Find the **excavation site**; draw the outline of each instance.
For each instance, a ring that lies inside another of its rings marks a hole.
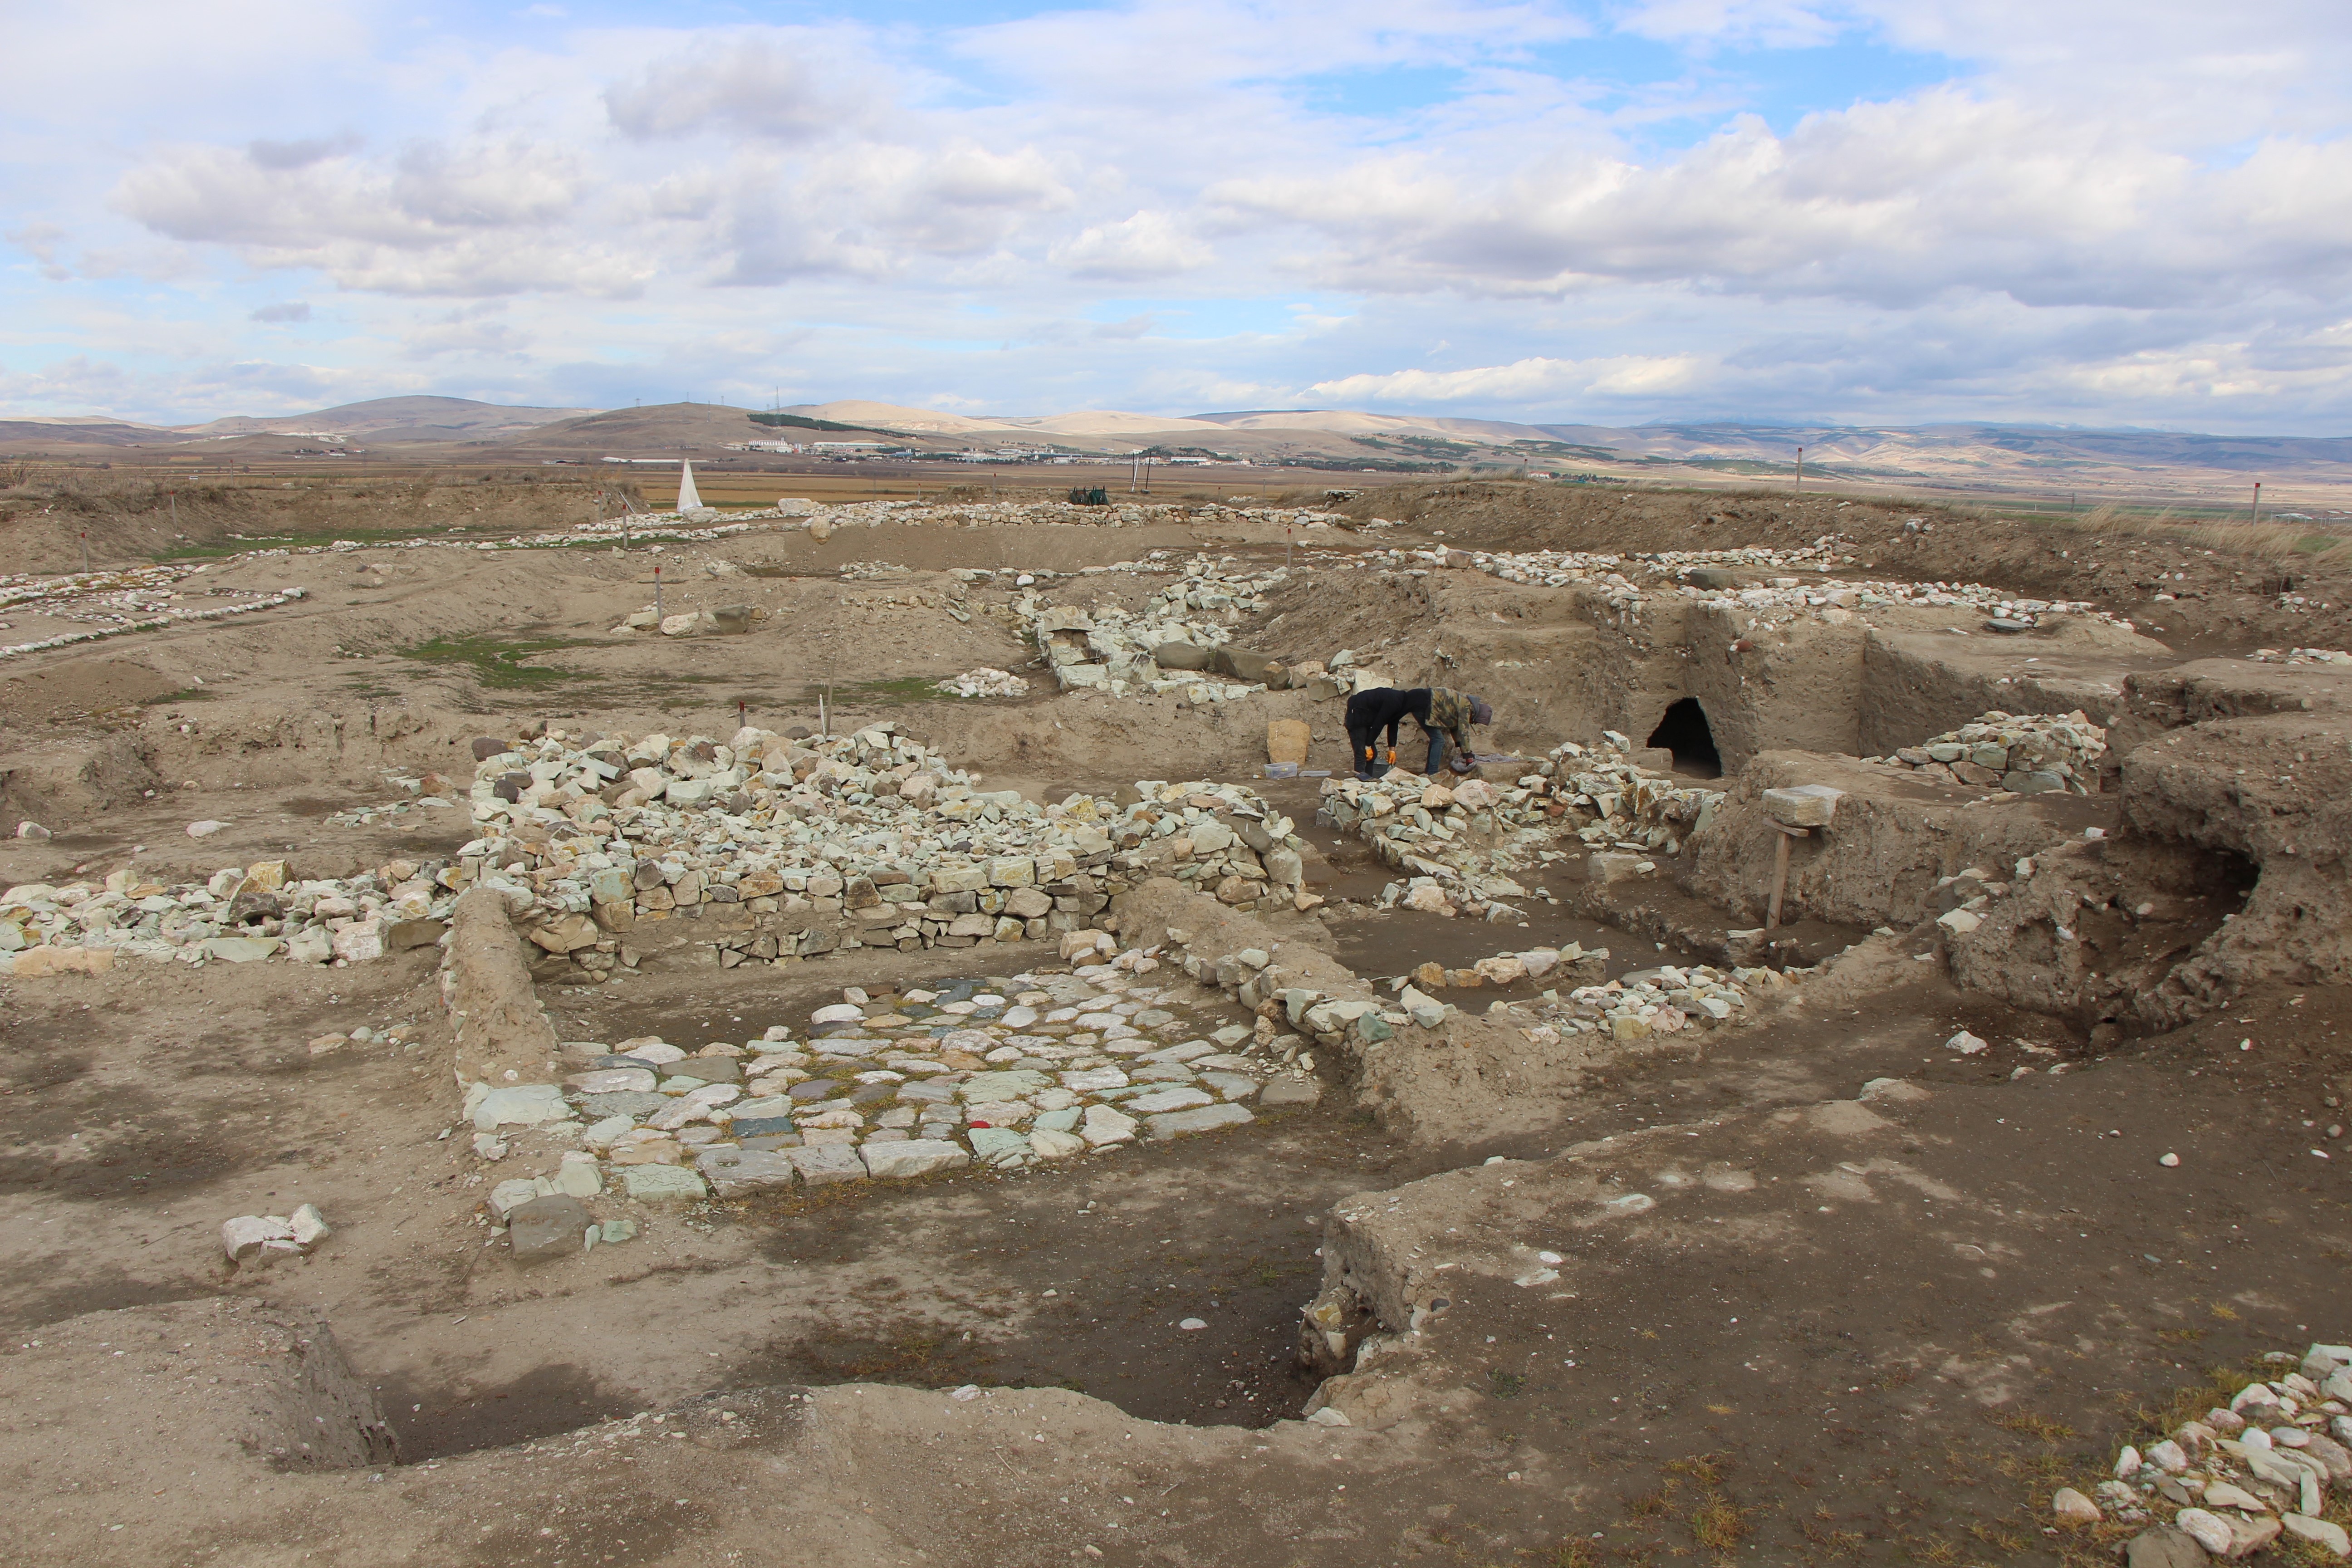
[[[2352,555],[2284,529],[1909,504],[1795,489],[1675,490],[1496,478],[1218,496],[981,488],[613,514],[560,482],[195,489],[156,517],[70,475],[13,492],[15,559],[79,568],[0,577],[0,1236],[2,1557],[16,1564],[1522,1565],[2334,1563],[2352,1554],[2351,1112]]]

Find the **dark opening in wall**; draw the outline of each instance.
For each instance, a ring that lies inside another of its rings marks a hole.
[[[1696,698],[1685,698],[1670,704],[1646,742],[1651,747],[1664,747],[1672,752],[1676,771],[1709,778],[1722,776],[1721,760],[1704,710]]]

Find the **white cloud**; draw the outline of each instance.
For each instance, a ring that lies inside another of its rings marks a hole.
[[[1160,211],[1140,211],[1118,222],[1092,225],[1052,247],[1048,259],[1080,277],[1126,280],[1158,279],[1195,270],[1210,263],[1213,254],[1207,245],[1181,230],[1171,216]]]
[[[803,28],[725,32],[698,37],[604,89],[604,101],[614,126],[630,137],[646,140],[712,132],[783,142],[805,142],[871,124],[892,110],[888,76],[845,35]]]
[[[1590,393],[1639,399],[1663,396],[1695,387],[1706,363],[1698,355],[1687,353],[1666,356],[1620,355],[1583,361],[1533,357],[1505,364],[1443,372],[1414,369],[1379,374],[1359,374],[1315,384],[1307,389],[1317,396],[1344,403],[1357,401],[1427,403],[1471,400],[1497,404],[1547,404]]]

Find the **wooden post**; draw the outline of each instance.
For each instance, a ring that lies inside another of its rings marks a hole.
[[[1774,822],[1769,824],[1778,834],[1773,880],[1769,900],[1765,930],[1776,929],[1779,924],[1790,858],[1791,839],[1810,837],[1811,830],[1803,827],[1792,827]]]
[[[2253,487],[2253,495],[2250,521],[2259,523],[2261,481],[2256,481]]]

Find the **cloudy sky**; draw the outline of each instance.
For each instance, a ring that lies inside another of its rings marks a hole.
[[[1336,406],[1599,424],[1723,416],[1890,424],[1982,418],[2337,436],[2352,429],[2352,11],[2343,0],[1158,0],[1048,7],[1003,0],[473,5],[432,0],[0,0],[12,71],[0,108],[0,409],[192,420],[420,392],[563,405],[865,397],[980,413]]]

